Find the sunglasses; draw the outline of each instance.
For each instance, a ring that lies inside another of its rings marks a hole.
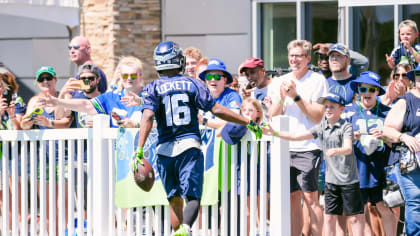
[[[44,75],[46,76],[41,76],[37,78],[37,82],[41,83],[45,81],[46,79],[46,81],[50,81],[53,80],[54,77],[49,75]]]
[[[79,79],[85,81],[89,81],[89,82],[94,80],[97,78],[94,76],[87,76],[85,77],[79,77]]]
[[[331,50],[345,50],[346,49],[343,45],[337,44],[335,44],[331,46],[330,49]]]
[[[407,73],[397,73],[395,74],[394,75],[394,79],[397,79],[401,77],[407,77]]]
[[[206,80],[209,81],[213,80],[213,79],[217,81],[222,80],[220,79],[224,76],[223,75],[217,74],[206,74],[205,77]]]
[[[78,45],[72,45],[74,46],[70,45],[68,47],[69,50],[73,49],[72,48],[76,50],[80,49],[80,46]]]
[[[138,75],[136,74],[121,74],[121,78],[125,80],[129,78],[132,80],[136,80],[138,77]]]
[[[369,88],[367,87],[359,86],[359,92],[363,94],[368,92],[370,93],[374,93],[379,89],[376,87],[369,87]]]
[[[327,55],[319,54],[319,61],[323,61],[324,60],[328,61],[329,60],[329,56]]]

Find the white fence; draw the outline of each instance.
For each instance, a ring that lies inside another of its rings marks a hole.
[[[169,208],[160,206],[130,209],[117,209],[114,203],[115,161],[114,145],[118,129],[109,128],[109,116],[99,115],[94,118],[94,127],[90,129],[69,129],[14,131],[0,131],[2,146],[2,197],[1,212],[2,218],[0,235],[49,235],[80,235],[171,235]],[[230,165],[231,178],[223,174],[223,188],[221,192],[220,206],[202,207],[201,216],[201,225],[197,220],[193,228],[193,235],[247,235],[248,227],[250,235],[290,235],[290,202],[288,142],[264,137],[259,141],[252,141],[252,137],[247,137],[242,140],[241,160],[238,164],[237,145],[232,147],[231,165],[228,164],[228,158],[223,157],[222,172],[227,174]],[[249,220],[247,218],[247,168],[249,164],[250,169]],[[271,165],[271,187],[269,197],[267,193],[266,170],[267,165]],[[288,118],[282,117],[274,125],[282,130],[288,130]],[[260,181],[260,203],[259,226],[257,226],[257,181]],[[251,163],[247,163],[247,140],[251,141]],[[271,163],[267,163],[267,146],[270,142]],[[257,180],[257,162],[260,163],[261,179]],[[240,193],[237,193],[236,183],[240,177]],[[240,176],[237,176],[237,166],[241,166]],[[228,181],[231,181],[232,190],[228,191]],[[46,174],[47,166],[49,170],[48,182]],[[49,160],[59,160],[46,162],[48,152]],[[77,218],[78,228],[73,224]],[[86,193],[87,203],[83,200]],[[269,213],[269,220],[266,214],[268,209]],[[86,163],[84,155],[86,149]],[[59,174],[55,174],[56,167]]]

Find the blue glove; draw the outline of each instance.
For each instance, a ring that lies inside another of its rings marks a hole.
[[[132,167],[132,171],[135,172],[137,171],[137,167],[139,163],[141,165],[144,166],[144,164],[142,160],[143,158],[143,147],[137,147],[134,158],[134,162]]]
[[[256,137],[257,141],[259,139],[261,139],[263,132],[261,128],[258,124],[251,120],[250,120],[247,126],[248,129],[252,132],[253,132]]]

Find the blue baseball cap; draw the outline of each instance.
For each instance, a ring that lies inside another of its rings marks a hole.
[[[411,81],[415,81],[415,76],[417,76],[415,75],[420,76],[420,64],[414,69],[413,69],[408,72],[407,71],[407,76]]]
[[[333,93],[328,93],[326,96],[322,97],[321,97],[316,101],[320,104],[324,104],[326,100],[330,101],[334,103],[336,103],[340,105],[345,106],[345,101],[343,97],[339,95]]]
[[[375,73],[370,71],[365,71],[367,72],[362,72],[358,78],[350,82],[350,86],[352,90],[356,93],[358,93],[358,83],[364,83],[368,84],[373,85],[379,88],[379,96],[385,94],[385,89],[379,84],[380,77],[379,75]]]
[[[216,70],[224,72],[224,73],[227,78],[227,84],[229,84],[233,81],[232,76],[226,69],[225,63],[218,59],[213,58],[211,59],[210,59],[206,69],[199,74],[199,78],[204,81],[205,79],[205,75],[207,72],[212,70]]]
[[[233,123],[227,123],[223,128],[221,132],[221,136],[223,140],[227,143],[231,145],[235,145],[235,144],[239,143],[242,138],[246,133],[247,132],[247,128],[246,126]]]

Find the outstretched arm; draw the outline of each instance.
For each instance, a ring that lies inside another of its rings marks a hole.
[[[249,123],[249,119],[239,115],[229,109],[228,108],[217,103],[211,108],[211,112],[216,116],[220,118],[229,122],[232,122],[237,123],[242,125],[246,125]]]
[[[89,115],[95,115],[98,113],[97,112],[90,100],[84,99],[61,99],[53,97],[48,95],[46,98],[40,98],[39,102],[46,105],[55,106],[59,106],[78,112],[83,112],[88,114]]]
[[[296,133],[281,131],[276,131],[269,125],[261,127],[265,135],[278,137],[279,138],[292,141],[298,141],[312,139],[314,138],[313,134],[309,131],[306,131],[302,133]]]

